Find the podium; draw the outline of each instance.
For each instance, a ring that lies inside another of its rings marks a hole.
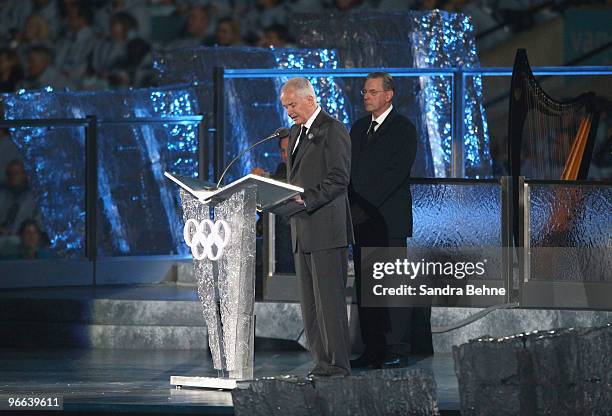
[[[208,341],[214,368],[218,371],[217,377],[201,377],[171,376],[171,385],[220,389],[233,389],[237,380],[253,379],[253,364],[255,323],[254,319],[256,214],[257,210],[284,215],[290,215],[304,209],[301,205],[294,202],[292,197],[302,192],[302,188],[271,179],[249,174],[221,188],[217,188],[192,178],[176,176],[167,172],[163,174],[179,186],[184,223],[183,236],[192,253],[194,270],[197,282],[197,290],[208,332]]]

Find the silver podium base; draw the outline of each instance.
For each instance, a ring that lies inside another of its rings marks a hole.
[[[183,387],[192,387],[208,389],[223,390],[233,390],[236,386],[237,379],[209,377],[178,376],[171,376],[170,383],[172,386]]]

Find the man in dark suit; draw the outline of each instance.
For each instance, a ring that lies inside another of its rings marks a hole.
[[[377,368],[398,363],[397,351],[392,351],[387,342],[387,336],[391,331],[391,321],[405,322],[407,333],[402,335],[401,342],[410,345],[410,354],[433,354],[430,319],[430,308],[370,308],[362,306],[361,291],[361,247],[406,247],[406,239],[412,235],[412,202],[409,179],[417,148],[416,129],[412,123],[393,108],[392,102],[395,90],[393,79],[388,73],[369,73],[362,91],[365,108],[369,115],[356,121],[351,128],[352,154],[351,184],[349,194],[356,242],[353,247],[360,328],[366,351],[357,359],[350,362],[353,368],[372,367]]]
[[[292,78],[281,89],[281,103],[294,122],[289,139],[288,174],[289,183],[302,187],[305,191],[294,199],[296,203],[303,205],[304,209],[291,217],[292,244],[299,287],[299,294],[306,337],[315,365],[310,374],[318,376],[346,375],[350,373],[350,345],[345,294],[345,287],[347,275],[348,247],[353,241],[352,225],[347,191],[350,175],[351,142],[346,128],[318,106],[313,87],[306,78]]]

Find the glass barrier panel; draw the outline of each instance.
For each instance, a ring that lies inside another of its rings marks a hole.
[[[99,194],[97,218],[98,230],[98,256],[103,257],[146,255],[164,255],[187,254],[188,249],[182,240],[182,222],[178,186],[162,175],[165,171],[184,176],[196,177],[198,170],[198,124],[135,123],[131,124],[101,124],[98,128],[98,190]]]
[[[4,130],[5,136],[1,138],[2,148],[1,155],[3,184],[0,190],[0,260],[76,259],[85,257],[85,131],[84,127],[71,127],[21,127]]]
[[[610,221],[612,210],[612,184],[591,185],[571,184],[552,184],[530,183],[528,202],[528,231],[525,235],[525,243],[528,248],[528,270],[527,281],[536,280],[570,282],[612,282],[612,249],[610,245],[612,226]]]
[[[413,281],[430,288],[435,286],[439,291],[446,287],[462,288],[462,292],[441,292],[437,298],[430,299],[431,304],[442,306],[489,306],[506,302],[509,296],[508,277],[505,272],[504,255],[506,248],[502,246],[502,223],[503,197],[500,182],[469,182],[443,183],[434,181],[430,183],[419,182],[411,185],[413,205],[413,236],[408,239],[407,258],[419,267],[434,271],[419,276]],[[469,292],[474,288],[488,287],[493,292]]]
[[[501,232],[502,204],[501,187],[499,183],[466,183],[411,183],[411,188],[413,204],[413,236],[408,240],[410,245],[423,247],[484,246],[501,247]]]

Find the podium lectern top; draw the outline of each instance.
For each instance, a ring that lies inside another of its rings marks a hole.
[[[303,188],[272,179],[253,174],[249,174],[235,181],[220,188],[215,189],[213,184],[198,180],[193,178],[175,175],[168,172],[163,172],[165,176],[177,184],[198,199],[201,203],[208,203],[217,204],[225,200],[238,191],[244,188],[257,187],[257,207],[264,211],[275,212],[276,208],[286,204],[292,197],[304,191]]]

